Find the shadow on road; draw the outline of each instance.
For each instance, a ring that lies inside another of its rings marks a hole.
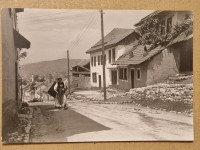
[[[81,114],[76,112],[73,110],[69,108],[66,110],[60,109],[55,109],[53,105],[44,105],[40,105],[34,106],[34,112],[32,122],[32,127],[31,131],[30,142],[35,142],[33,143],[42,142],[67,142],[67,137],[77,134],[89,132],[92,132],[105,130],[109,130],[111,128],[106,127],[99,123],[98,123],[91,119]]]

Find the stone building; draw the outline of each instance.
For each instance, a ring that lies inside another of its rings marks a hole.
[[[18,85],[19,75],[18,71],[19,67],[18,61],[19,63],[19,50],[23,48],[30,48],[30,42],[20,34],[17,25],[17,13],[25,11],[23,10],[25,9],[13,8],[6,8],[2,9],[2,41],[2,94],[2,135],[4,141],[4,136],[12,127],[14,119],[16,118],[18,102],[20,101],[19,96],[19,87]]]
[[[185,73],[192,73],[193,69],[193,34],[186,35],[183,31],[175,38],[170,41],[168,45],[164,46],[159,45],[156,47],[148,51],[145,45],[135,44],[132,49],[128,51],[116,60],[113,64],[118,66],[118,77],[119,75],[117,87],[121,89],[128,90],[132,88],[142,87],[153,84],[158,83],[163,81],[171,76],[175,76],[176,74]],[[139,27],[148,19],[154,17],[159,18],[159,25],[158,30],[164,35],[173,31],[173,26],[179,23],[185,19],[188,15],[192,15],[192,12],[188,11],[155,11],[155,12],[142,19],[142,20],[134,26]]]

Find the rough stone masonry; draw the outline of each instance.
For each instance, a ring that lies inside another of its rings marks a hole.
[[[131,97],[135,102],[140,103],[141,100],[144,104],[146,100],[147,105],[149,105],[154,104],[155,107],[155,102],[162,108],[163,106],[160,105],[166,105],[165,108],[169,110],[178,109],[181,111],[186,111],[190,109],[191,110],[192,109],[193,101],[193,84],[156,84],[158,85],[154,85],[146,87],[131,89],[129,93],[131,94]],[[168,105],[169,107],[166,106]],[[181,108],[182,106],[182,110]]]

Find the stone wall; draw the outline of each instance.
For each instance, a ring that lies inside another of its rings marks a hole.
[[[131,94],[131,97],[135,102],[140,103],[146,106],[151,106],[163,108],[170,110],[176,111],[180,111],[191,110],[193,105],[193,84],[158,84],[156,85],[139,88],[131,89],[129,93]]]
[[[78,76],[80,77],[73,77],[72,82],[72,87],[80,89],[90,89],[91,87],[90,81],[90,77],[87,77],[83,75]]]
[[[147,82],[146,80],[147,85],[151,85],[157,83],[159,83],[164,80],[171,76],[173,76],[179,73],[176,62],[176,59],[180,58],[178,56],[179,52],[174,50],[177,50],[175,49],[166,49],[152,58],[148,65],[147,72]]]

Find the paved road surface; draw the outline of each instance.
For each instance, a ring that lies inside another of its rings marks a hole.
[[[31,142],[67,142],[98,141],[151,141],[160,140],[164,141],[167,140],[172,141],[193,140],[193,118],[180,114],[166,112],[144,108],[139,107],[134,105],[130,105],[122,104],[124,105],[112,104],[96,104],[84,102],[70,102],[70,108],[67,110],[59,110],[54,109],[53,105],[41,103],[37,106],[35,106],[35,110],[32,129],[31,132]]]

